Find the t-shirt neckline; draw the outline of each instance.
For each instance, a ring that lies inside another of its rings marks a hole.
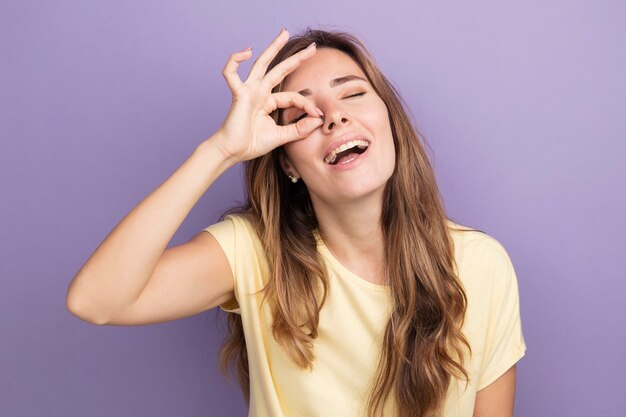
[[[361,286],[378,291],[386,292],[390,292],[390,285],[376,284],[366,280],[348,269],[332,254],[325,244],[321,236],[317,230],[314,230],[313,233],[316,239],[318,250],[327,261],[339,271],[341,276]]]

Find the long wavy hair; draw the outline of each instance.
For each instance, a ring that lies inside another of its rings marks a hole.
[[[318,48],[334,48],[348,54],[361,68],[375,91],[387,105],[396,153],[395,170],[385,187],[381,222],[386,259],[395,261],[387,263],[386,270],[393,306],[384,334],[381,356],[370,389],[367,411],[369,417],[382,416],[385,404],[391,396],[395,399],[396,415],[400,417],[431,417],[440,414],[452,378],[469,379],[464,367],[465,347],[471,353],[469,343],[461,331],[468,302],[463,287],[455,271],[454,248],[433,170],[422,144],[422,138],[414,127],[396,90],[381,72],[360,39],[348,33],[307,29],[303,34],[291,37],[270,64],[268,70],[315,41]],[[317,221],[306,185],[302,182],[292,184],[280,168],[279,155],[284,150],[280,148],[245,163],[247,199],[244,205],[229,211],[245,214],[254,226],[265,248],[271,274],[263,292],[273,314],[272,332],[276,340],[295,364],[301,368],[311,368],[315,358],[313,343],[318,335],[318,322],[329,286],[328,276],[316,248]],[[250,392],[246,346],[240,314],[228,314],[229,333],[222,347],[219,360],[222,371],[234,370],[248,404]],[[271,115],[278,124],[281,118],[280,108]],[[284,82],[274,88],[273,92],[281,91]]]

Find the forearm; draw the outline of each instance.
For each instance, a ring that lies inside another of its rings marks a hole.
[[[199,145],[191,155],[168,179],[146,197],[122,219],[102,242],[76,275],[68,288],[67,301],[68,309],[95,322],[103,321],[109,312],[130,304],[137,299],[147,284],[161,256],[177,230],[193,207],[219,175],[233,165],[235,161],[224,157],[217,147],[214,136]]]

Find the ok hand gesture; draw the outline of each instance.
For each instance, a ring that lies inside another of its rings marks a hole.
[[[252,53],[250,49],[232,54],[223,70],[223,75],[232,93],[232,100],[229,112],[217,133],[218,145],[226,157],[241,161],[252,159],[267,153],[288,142],[305,138],[315,129],[323,123],[321,111],[308,99],[296,92],[285,92],[271,93],[272,88],[279,84],[286,76],[292,72],[305,60],[316,54],[316,45],[313,43],[303,50],[284,60],[266,73],[269,64],[290,37],[284,28],[280,33],[255,61],[245,82],[242,82],[237,73],[237,69],[240,63],[250,58]],[[276,108],[298,107],[309,115],[293,124],[282,126],[277,125],[270,115]]]

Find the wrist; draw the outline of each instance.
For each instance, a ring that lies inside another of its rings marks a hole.
[[[196,152],[201,154],[205,154],[213,159],[213,158],[217,157],[225,168],[229,168],[241,161],[236,157],[228,152],[223,144],[225,143],[225,139],[221,132],[218,131],[203,142],[197,147]]]

